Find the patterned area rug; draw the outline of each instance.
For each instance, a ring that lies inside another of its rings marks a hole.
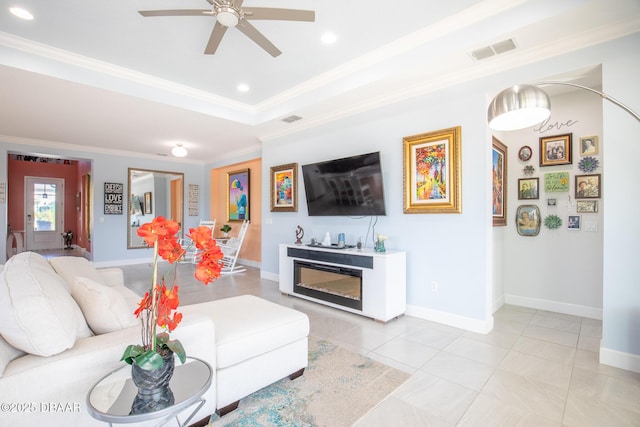
[[[384,365],[371,359],[349,351],[327,341],[309,337],[309,364],[302,377],[292,381],[286,378],[263,389],[241,400],[237,409],[221,418],[216,415],[212,415],[209,426],[216,427],[279,426],[298,427],[324,426],[329,427],[349,427],[409,378],[409,374]]]

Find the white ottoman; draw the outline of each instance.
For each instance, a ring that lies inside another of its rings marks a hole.
[[[217,413],[221,416],[237,408],[240,399],[287,376],[294,379],[302,374],[308,363],[308,346],[309,320],[306,314],[251,295],[245,295],[210,302],[198,305],[198,313],[205,313],[212,318],[215,324],[216,354],[216,363]],[[208,306],[204,311],[202,305]]]

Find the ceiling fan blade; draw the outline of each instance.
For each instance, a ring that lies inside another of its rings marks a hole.
[[[244,18],[254,20],[274,20],[315,22],[315,11],[307,10],[301,10],[277,8],[247,7],[242,9],[245,14]]]
[[[247,21],[243,21],[235,27],[243,33],[257,44],[266,51],[274,57],[279,56],[282,52],[274,45],[261,33],[252,25]]]
[[[227,27],[220,24],[220,23],[216,22],[211,33],[209,40],[204,52],[206,54],[214,54],[219,46],[222,39],[227,29]]]
[[[211,9],[185,9],[183,10],[153,10],[139,11],[140,14],[145,17],[173,16],[213,16],[213,13]]]

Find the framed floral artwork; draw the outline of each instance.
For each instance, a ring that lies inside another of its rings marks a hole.
[[[403,138],[403,182],[404,190],[403,195],[404,213],[461,213],[461,126],[450,128]]]
[[[572,133],[567,134],[544,137],[539,138],[540,144],[539,150],[540,160],[540,166],[551,166],[568,164],[572,164],[572,153],[571,149],[572,145]]]
[[[270,171],[271,203],[271,212],[297,212],[297,163],[291,163],[289,164],[271,167]]]
[[[507,212],[507,168],[508,150],[507,146],[493,136],[492,141],[492,204],[493,226],[506,226],[507,222],[506,218]]]
[[[601,174],[591,174],[589,175],[575,175],[575,198],[578,199],[601,198]]]
[[[250,194],[250,169],[245,169],[227,173],[227,201],[227,221],[240,221],[249,220]]]

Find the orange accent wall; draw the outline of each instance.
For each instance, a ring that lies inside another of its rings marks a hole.
[[[75,195],[78,190],[78,163],[74,161],[74,165],[24,161],[8,158],[8,183],[7,206],[8,210],[7,221],[13,230],[24,230],[25,224],[24,201],[24,194],[25,176],[53,178],[62,178],[65,182],[64,187],[65,191],[64,200],[64,230],[72,230],[74,234],[73,244],[76,244],[78,214],[76,210]]]
[[[261,263],[261,214],[262,192],[261,183],[262,167],[261,158],[210,170],[210,177],[211,188],[210,197],[210,205],[211,219],[216,219],[216,236],[221,235],[219,228],[227,222],[227,210],[226,206],[227,200],[227,173],[245,169],[249,169],[249,180],[250,184],[249,205],[250,224],[238,258]],[[242,222],[229,222],[232,228],[229,234],[236,237]]]

